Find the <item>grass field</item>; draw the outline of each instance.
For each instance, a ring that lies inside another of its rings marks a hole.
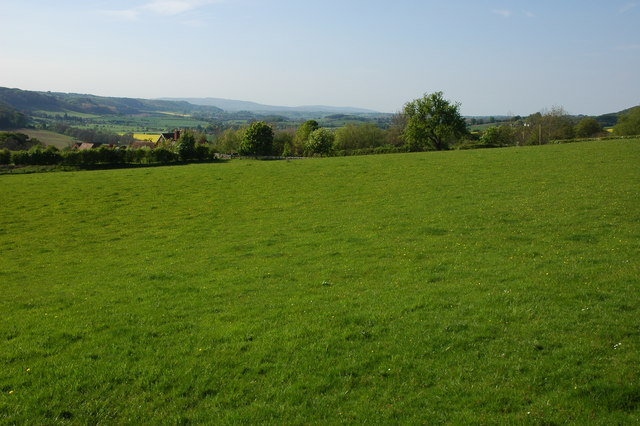
[[[90,118],[83,124],[74,124],[74,127],[97,129],[117,133],[142,133],[170,131],[174,129],[187,128],[194,128],[198,126],[206,127],[209,123],[205,121],[198,120],[188,116],[183,116],[176,114],[167,114],[151,113],[146,115],[126,116],[108,115]]]
[[[65,135],[50,131],[42,130],[38,130],[25,128],[16,130],[16,132],[27,134],[31,138],[36,138],[46,145],[52,145],[59,149],[65,148],[77,142],[74,138]]]
[[[291,424],[380,423],[619,424],[640,422],[640,139],[501,149],[267,162],[236,160],[226,163],[120,170],[1,176],[2,198],[0,209],[0,423],[256,423]]]

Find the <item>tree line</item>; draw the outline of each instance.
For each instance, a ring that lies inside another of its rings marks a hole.
[[[296,129],[274,130],[272,126],[263,121],[255,122],[250,125],[222,131],[214,141],[215,148],[221,152],[237,152],[243,155],[274,155],[291,156],[342,155],[372,153],[480,148],[547,144],[556,141],[564,141],[582,138],[602,137],[609,135],[594,117],[575,118],[569,115],[560,107],[554,107],[549,111],[539,112],[526,117],[516,117],[503,120],[501,124],[479,132],[470,132],[467,121],[460,115],[460,104],[445,99],[442,92],[435,92],[409,102],[393,117],[389,126],[383,129],[374,123],[348,124],[335,130],[320,127],[316,120],[308,120]],[[615,136],[640,135],[640,107],[636,107],[621,116],[613,131]]]
[[[212,161],[216,159],[216,151],[208,144],[197,143],[196,137],[192,131],[185,131],[176,143],[151,149],[146,148],[138,149],[130,149],[125,146],[102,146],[96,149],[74,150],[70,149],[60,150],[53,146],[44,146],[36,139],[31,139],[26,135],[18,133],[9,134],[0,133],[0,164],[13,164],[18,166],[31,165],[52,165],[86,167],[101,165],[152,164],[166,164],[195,161]],[[30,146],[29,150],[11,151],[3,141],[17,138]]]
[[[2,164],[49,164],[78,165],[143,163],[169,163],[179,161],[206,160],[214,158],[216,153],[238,154],[248,156],[279,156],[288,157],[346,155],[529,145],[546,144],[553,141],[609,135],[594,118],[586,117],[579,119],[569,116],[561,107],[533,114],[525,118],[517,117],[503,121],[501,125],[489,128],[479,133],[469,131],[466,120],[460,115],[460,104],[445,99],[442,92],[435,92],[406,103],[402,111],[394,115],[389,126],[383,128],[372,122],[346,125],[337,129],[324,128],[315,120],[307,120],[296,128],[276,129],[265,121],[256,121],[248,125],[218,130],[215,136],[193,131],[184,131],[178,141],[166,143],[153,149],[132,150],[120,145],[112,149],[104,147],[84,153],[57,151],[51,148],[43,148],[39,142],[24,139],[25,135],[0,137],[0,148],[6,148],[0,159]],[[132,135],[121,136],[90,129],[80,129],[58,123],[51,129],[85,141],[109,144],[125,144],[133,140]],[[623,114],[614,128],[614,135],[640,135],[640,107],[636,107]],[[10,152],[19,149],[25,152]]]

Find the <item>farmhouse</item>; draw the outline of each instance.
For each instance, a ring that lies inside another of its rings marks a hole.
[[[156,142],[156,146],[157,145],[162,143],[173,142],[177,141],[180,137],[180,130],[174,130],[173,132],[163,133],[159,136]]]
[[[72,150],[87,150],[99,147],[100,145],[101,144],[83,142],[74,143],[71,147]]]
[[[112,144],[92,143],[86,142],[75,142],[71,147],[72,150],[87,150],[96,149],[102,147],[111,148],[115,148],[118,146],[114,144]]]

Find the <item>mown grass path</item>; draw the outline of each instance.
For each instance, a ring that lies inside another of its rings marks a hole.
[[[249,161],[140,169],[0,176],[0,423],[302,423],[565,423],[631,423],[640,420],[640,140],[626,140],[523,148],[270,162]]]

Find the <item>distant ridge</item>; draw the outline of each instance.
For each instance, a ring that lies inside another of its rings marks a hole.
[[[188,102],[194,105],[217,107],[228,112],[235,112],[244,111],[260,113],[295,112],[318,112],[327,113],[360,114],[375,114],[380,112],[363,108],[349,107],[339,107],[319,105],[303,106],[291,107],[260,104],[255,102],[208,97],[204,98],[171,98],[167,97],[157,99],[163,101],[184,102]]]
[[[40,110],[48,111],[73,112],[92,114],[123,114],[128,115],[152,112],[192,113],[196,112],[216,114],[222,112],[221,109],[211,106],[194,105],[184,101],[180,102],[161,100],[153,100],[134,98],[111,97],[99,96],[88,94],[31,91],[12,88],[0,87],[0,104],[27,113]]]

